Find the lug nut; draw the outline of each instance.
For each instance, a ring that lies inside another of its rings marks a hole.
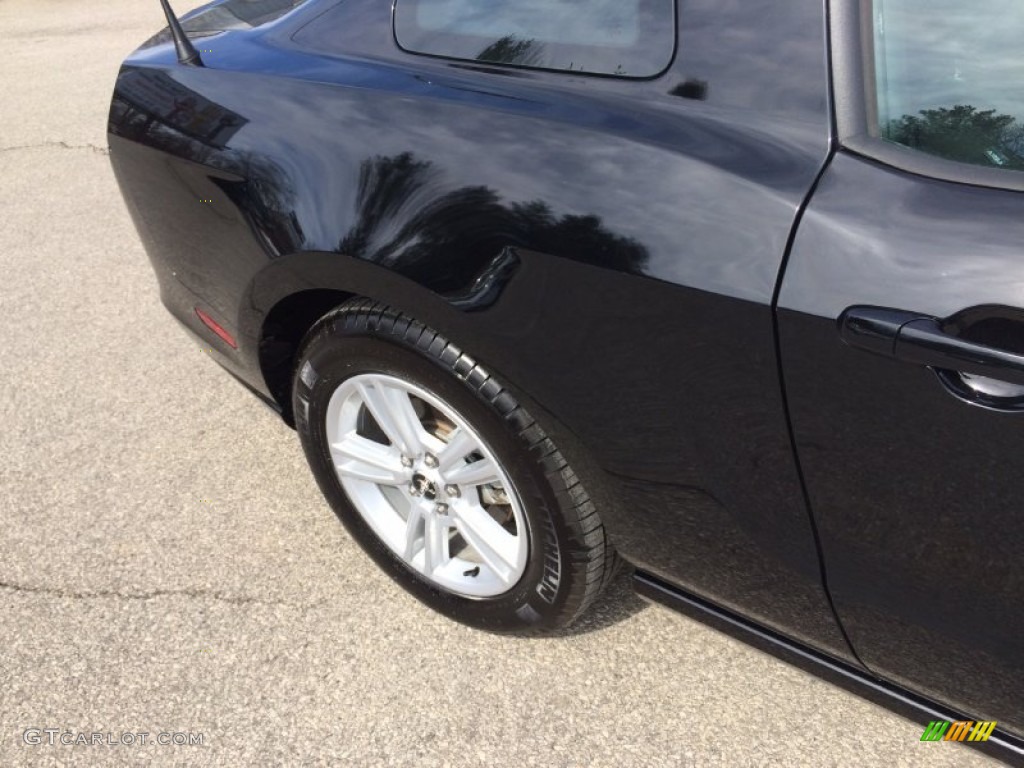
[[[457,485],[450,484],[445,486],[444,491],[447,496],[454,498],[460,497],[460,491]]]
[[[438,465],[438,459],[434,456],[430,454],[426,454],[424,458],[424,462],[427,467],[432,468],[436,468]]]
[[[435,512],[438,514],[447,514],[448,510],[448,505],[444,503],[439,503],[435,505]]]
[[[407,456],[401,456],[401,462],[402,466],[406,468],[411,468],[413,465],[413,459]]]

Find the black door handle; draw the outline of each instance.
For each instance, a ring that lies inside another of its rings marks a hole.
[[[855,306],[849,308],[839,317],[840,335],[844,341],[853,346],[914,364],[986,377],[1012,383],[1024,385],[1024,355],[961,339],[943,331],[938,319],[909,312],[884,308]]]

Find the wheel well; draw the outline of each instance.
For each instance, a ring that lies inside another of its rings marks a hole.
[[[354,294],[334,290],[316,289],[293,294],[278,302],[267,315],[263,324],[259,345],[259,362],[262,375],[269,391],[281,409],[282,415],[289,424],[293,425],[291,406],[291,384],[296,360],[302,340],[315,323],[331,310],[348,300],[354,298]]]

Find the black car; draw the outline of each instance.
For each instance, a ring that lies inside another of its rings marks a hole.
[[[1024,10],[1016,0],[786,0],[307,0],[225,0],[178,19],[127,59],[118,77],[108,123],[111,162],[171,313],[237,378],[296,427],[320,489],[353,536],[388,574],[426,603],[458,621],[497,632],[542,633],[565,627],[590,606],[622,562],[630,564],[639,591],[911,708],[916,717],[978,722],[971,736],[1020,750],[1024,733],[1023,512],[1024,462]]]

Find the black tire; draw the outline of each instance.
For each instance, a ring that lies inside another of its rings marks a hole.
[[[459,622],[490,631],[514,634],[537,634],[567,627],[589,607],[616,571],[618,562],[594,506],[572,468],[536,422],[501,383],[455,345],[417,321],[382,304],[366,300],[352,300],[327,315],[310,331],[301,348],[293,384],[293,402],[296,425],[308,462],[325,497],[355,540],[395,581],[427,605]],[[380,540],[349,500],[334,469],[325,434],[325,417],[330,396],[345,379],[363,373],[389,374],[413,383],[447,402],[482,436],[514,485],[527,521],[529,553],[524,574],[509,591],[492,598],[469,598],[440,588],[406,563]]]

